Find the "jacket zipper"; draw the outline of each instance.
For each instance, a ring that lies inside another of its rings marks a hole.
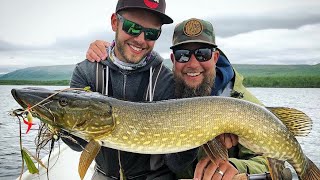
[[[127,74],[125,73],[123,73],[124,77],[123,90],[123,97],[125,101],[126,99],[126,86]]]

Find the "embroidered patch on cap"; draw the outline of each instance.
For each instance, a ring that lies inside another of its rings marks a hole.
[[[199,20],[195,19],[192,19],[187,22],[186,23],[183,29],[184,30],[184,34],[190,37],[195,36],[197,36],[201,34],[203,30],[203,26],[201,22]]]
[[[150,8],[155,9],[159,6],[159,1],[161,0],[144,0],[145,5]]]

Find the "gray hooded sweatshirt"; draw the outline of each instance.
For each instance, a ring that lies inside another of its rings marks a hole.
[[[97,171],[107,176],[106,179],[119,179],[119,159],[118,154],[120,154],[121,165],[125,176],[128,179],[175,179],[174,173],[181,170],[192,163],[196,156],[197,151],[193,150],[182,153],[169,154],[165,155],[150,155],[133,153],[120,151],[106,147],[102,147],[95,160],[97,165],[96,167]],[[145,101],[149,98],[144,97],[150,82],[150,71],[152,71],[163,63],[163,59],[155,52],[151,52],[149,60],[147,60],[145,66],[132,70],[124,70],[116,66],[110,59],[100,62],[108,68],[105,79],[108,83],[104,91],[110,96],[120,99],[137,102]],[[160,70],[156,75],[156,81],[152,83],[152,87],[153,101],[164,100],[174,98],[174,84],[173,75],[170,69],[163,65]],[[75,88],[82,88],[87,86],[91,86],[91,90],[96,91],[96,73],[97,63],[93,63],[85,60],[76,65],[71,80],[70,87]],[[81,147],[68,139],[64,138],[62,140],[74,150],[78,151],[82,151]],[[79,138],[73,137],[83,146],[85,146],[87,142]],[[178,163],[182,166],[177,166]]]

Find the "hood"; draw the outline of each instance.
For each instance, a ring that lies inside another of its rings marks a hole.
[[[147,62],[145,66],[140,67],[134,70],[127,70],[130,72],[141,72],[146,71],[150,69],[150,67],[155,67],[163,62],[163,58],[157,53],[158,52],[152,51],[148,56]],[[117,71],[127,71],[122,69],[121,69],[116,65],[108,58],[105,60],[100,62],[103,63],[101,64],[107,65],[112,69],[116,70]],[[113,44],[110,46],[114,46],[114,41]],[[109,49],[110,48],[107,48],[107,52]]]
[[[215,85],[214,89],[212,89],[211,95],[217,95],[217,92],[222,89],[232,80],[234,76],[234,72],[232,66],[229,61],[225,54],[219,49],[220,55],[218,61],[216,65],[216,72]]]

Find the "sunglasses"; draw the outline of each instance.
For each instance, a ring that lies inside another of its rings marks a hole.
[[[204,62],[210,60],[212,57],[212,52],[215,51],[215,48],[200,48],[193,50],[181,49],[177,49],[173,50],[173,53],[176,61],[180,63],[185,63],[189,61],[191,57],[192,54],[194,54],[195,58],[200,62]]]
[[[144,32],[144,36],[145,40],[147,40],[154,41],[158,39],[161,33],[161,29],[146,28],[136,23],[126,19],[120,15],[118,13],[117,15],[118,19],[122,22],[123,22],[122,30],[128,34],[135,37],[139,36],[142,32]]]

